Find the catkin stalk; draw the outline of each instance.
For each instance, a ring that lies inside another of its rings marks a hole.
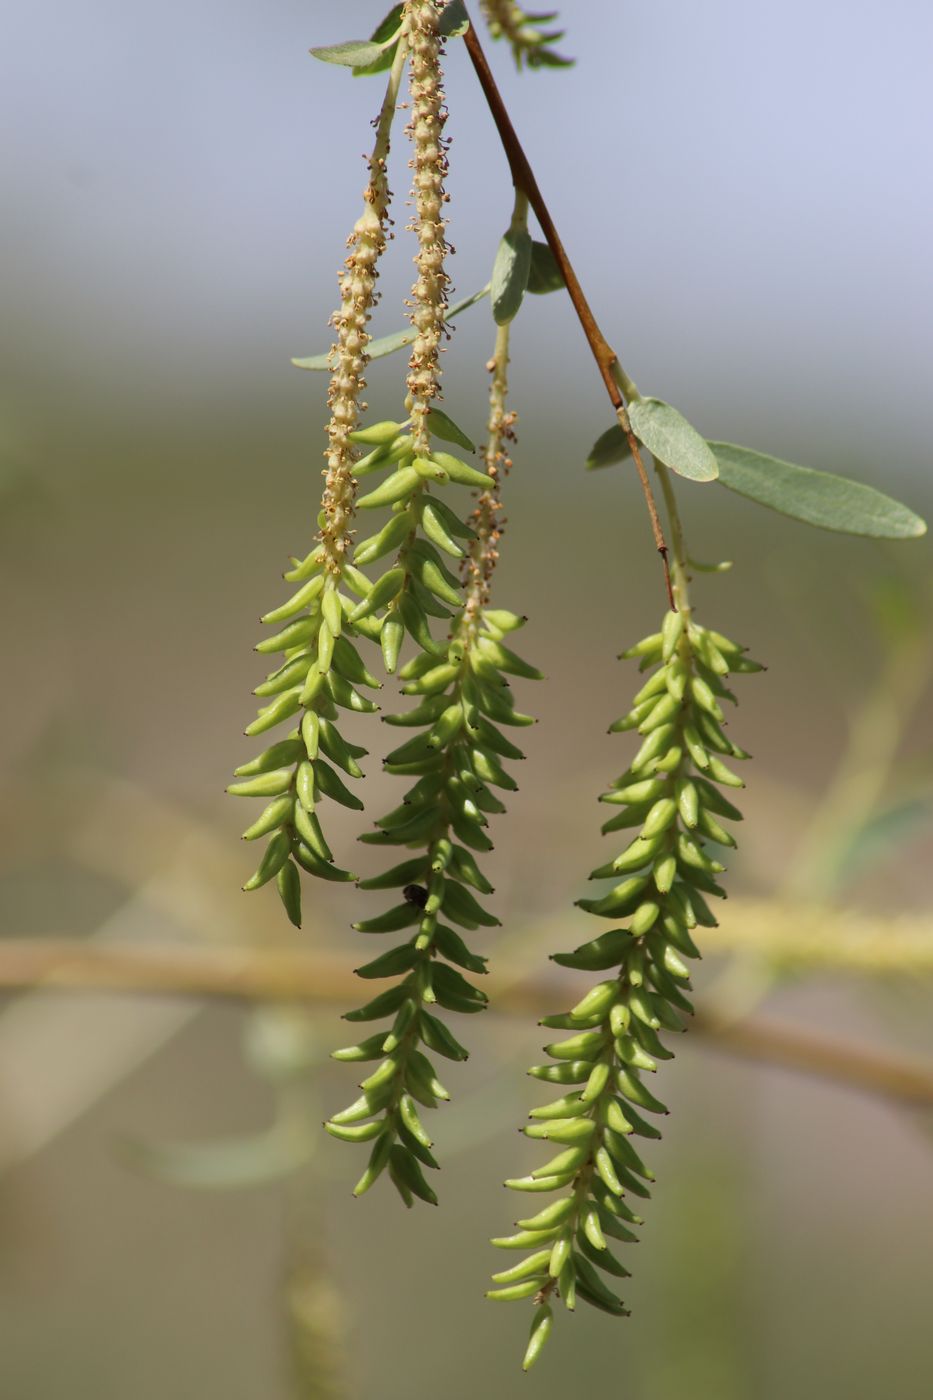
[[[357,453],[349,437],[359,421],[367,360],[366,348],[371,338],[367,328],[376,300],[377,264],[386,246],[390,192],[386,175],[391,130],[407,55],[405,34],[400,37],[376,131],[376,139],[369,163],[369,182],[364,194],[364,209],[347,242],[350,250],[339,280],[341,304],[331,320],[336,332],[328,400],[330,414],[323,500],[324,524],[321,534],[327,571],[339,578],[351,546],[350,528],[357,485],[351,469]]]
[[[411,321],[417,332],[409,363],[407,407],[411,417],[413,443],[418,456],[427,456],[430,449],[428,423],[431,401],[440,394],[440,347],[445,328],[449,279],[444,266],[448,248],[442,209],[447,199],[444,184],[447,171],[446,144],[443,137],[446,113],[440,60],[443,40],[439,32],[440,6],[433,0],[411,0],[407,6],[405,30],[411,54],[410,75],[411,113],[408,131],[412,142],[413,197],[415,206],[414,228],[420,245],[415,259],[417,274],[412,290]]]

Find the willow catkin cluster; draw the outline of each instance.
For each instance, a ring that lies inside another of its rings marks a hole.
[[[318,543],[303,560],[294,559],[285,579],[299,587],[287,601],[264,616],[262,622],[281,628],[255,648],[282,660],[254,693],[266,701],[245,733],[259,735],[284,723],[298,721],[287,736],[235,771],[238,780],[227,789],[234,795],[271,798],[260,816],[243,835],[248,840],[270,837],[258,869],[243,888],[253,890],[274,879],[290,921],[301,926],[300,869],[328,880],[350,880],[354,876],[335,865],[316,811],[323,797],[358,810],[364,805],[347,788],[337,770],[357,779],[363,775],[357,761],[366,751],[344,740],[337,727],[340,708],[370,712],[377,707],[357,688],[379,686],[360,658],[353,636],[360,630],[347,622],[359,597],[368,594],[371,584],[350,560],[355,479],[353,434],[361,409],[369,320],[376,298],[377,263],[385,247],[390,195],[386,173],[386,158],[405,52],[401,42],[379,119],[362,214],[349,239],[349,251],[340,279],[340,306],[332,319],[336,332],[330,383],[327,461]]]
[[[556,1193],[555,1201],[517,1221],[518,1233],[492,1241],[503,1249],[529,1251],[520,1263],[495,1275],[494,1300],[532,1299],[537,1307],[524,1366],[533,1364],[551,1328],[551,1300],[559,1295],[571,1311],[578,1298],[614,1316],[627,1312],[614,1284],[629,1273],[607,1242],[635,1242],[634,1226],[642,1223],[631,1203],[647,1197],[652,1174],[633,1145],[633,1138],[657,1139],[659,1130],[643,1115],[667,1112],[643,1080],[671,1055],[658,1032],[684,1030],[683,1013],[690,1013],[688,960],[699,956],[693,931],[717,923],[707,900],[725,895],[718,879],[724,868],[714,851],[736,845],[724,822],[741,820],[741,814],[722,790],[745,786],[725,760],[749,757],[725,735],[722,703],[736,700],[726,684],[727,673],[761,670],[734,642],[693,622],[683,610],[667,614],[662,629],[622,655],[639,658],[642,670],[655,667],[627,714],[612,726],[612,732],[636,730],[642,740],[627,769],[600,799],[619,810],[602,826],[603,833],[632,832],[632,840],[617,857],[592,872],[593,881],[614,883],[579,906],[616,926],[554,960],[563,966],[606,974],[569,1012],[545,1018],[541,1024],[570,1035],[546,1046],[551,1062],[531,1069],[533,1077],[561,1087],[561,1097],[535,1110],[524,1132],[558,1150],[543,1166],[506,1184],[520,1193]]]
[[[411,619],[420,651],[400,669],[405,693],[418,698],[412,710],[385,718],[389,724],[419,731],[386,757],[387,772],[416,779],[400,805],[376,823],[376,831],[361,838],[370,844],[409,848],[415,854],[361,884],[361,889],[401,891],[401,902],[353,927],[365,934],[411,930],[405,940],[357,970],[363,979],[396,977],[396,983],[345,1019],[358,1022],[393,1017],[389,1028],[335,1054],[339,1060],[380,1062],[360,1084],[361,1096],[326,1124],[329,1133],[350,1142],[371,1142],[369,1163],[355,1190],[362,1195],[386,1169],[407,1206],[417,1198],[433,1203],[437,1199],[422,1170],[438,1166],[419,1111],[449,1097],[428,1054],[462,1061],[468,1053],[438,1012],[471,1014],[485,1009],[486,995],[462,974],[484,974],[486,960],[468,948],[463,933],[499,923],[478,899],[494,893],[476,858],[493,847],[487,832],[488,816],[505,811],[497,792],[517,787],[503,762],[524,757],[501,729],[533,722],[514,708],[508,675],[539,676],[504,641],[525,619],[489,606],[490,581],[499,554],[499,478],[514,418],[506,409],[508,330],[500,327],[493,370],[485,477],[447,453],[435,452],[406,469],[422,476],[393,506],[412,532],[420,524],[427,538],[408,544],[410,565],[402,597],[392,600],[400,619]],[[429,492],[440,476],[483,489],[470,526]],[[446,642],[436,642],[430,634],[427,612],[450,625]],[[443,561],[443,554],[465,568],[465,591]],[[411,451],[410,439],[401,433],[383,451]],[[365,559],[376,545],[364,541],[359,550]]]
[[[443,42],[438,30],[442,5],[432,0],[413,0],[406,8],[408,41],[410,49],[410,86],[411,108],[408,132],[412,145],[413,196],[416,214],[412,227],[418,238],[418,251],[415,259],[417,274],[411,297],[411,321],[417,332],[409,363],[407,408],[411,416],[413,442],[420,453],[429,446],[428,418],[431,402],[439,393],[441,341],[444,335],[449,278],[445,268],[447,246],[443,213],[447,197],[444,186],[447,170],[446,144],[443,135],[446,118],[441,60]]]

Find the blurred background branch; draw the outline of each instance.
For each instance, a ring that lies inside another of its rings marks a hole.
[[[145,993],[206,999],[219,998],[256,1002],[346,1006],[352,1002],[355,990],[353,969],[344,960],[316,953],[230,948],[201,949],[167,945],[125,947],[63,939],[5,940],[0,945],[0,989],[37,988]],[[736,1021],[699,1010],[690,1025],[728,1051],[923,1105],[933,1105],[933,1064],[758,1019]],[[560,978],[525,978],[507,965],[485,985],[496,1012],[546,1014],[561,1002]],[[919,923],[913,937],[901,942],[897,956],[884,959],[885,970],[929,972],[933,966],[933,922]],[[793,924],[793,911],[785,910],[782,916]],[[863,955],[854,964],[866,971]],[[776,946],[781,942],[778,933],[771,932]],[[824,952],[822,966],[832,964]]]

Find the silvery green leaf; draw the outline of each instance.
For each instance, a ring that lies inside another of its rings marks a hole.
[[[367,357],[371,360],[386,356],[412,343],[416,337],[417,332],[411,327],[407,327],[403,330],[383,337],[372,339],[367,348]],[[293,358],[291,363],[301,369],[324,372],[330,372],[332,368],[332,350],[323,353],[303,358]],[[446,319],[451,320],[489,294],[491,286],[488,284],[477,292],[450,307],[447,312]]]
[[[588,470],[602,468],[624,460],[632,454],[628,440],[620,425],[616,423],[604,432],[596,441],[590,451],[585,464]]]
[[[700,482],[708,482],[716,479],[718,472],[717,462],[709,445],[684,417],[672,406],[657,398],[634,399],[628,406],[628,413],[635,435],[656,459],[683,477]]]
[[[563,276],[550,248],[546,243],[535,240],[532,244],[532,256],[527,288],[528,293],[540,295],[563,289],[565,285]]]
[[[491,283],[491,292],[493,315],[497,324],[502,325],[512,320],[519,310],[529,279],[532,254],[532,240],[526,229],[509,228],[501,240],[494,265]]]
[[[470,21],[463,0],[449,0],[440,17],[438,27],[440,34],[447,38],[461,36],[469,27]]]
[[[709,444],[720,465],[720,480],[728,489],[797,520],[828,530],[876,538],[899,539],[918,538],[926,533],[926,523],[907,507],[867,485],[830,473],[792,464],[759,452],[732,444],[713,442]]]
[[[404,5],[400,3],[395,5],[371,35],[371,42],[381,46],[388,42],[388,46],[383,48],[378,58],[369,63],[353,66],[353,77],[375,75],[390,68],[394,60]]]
[[[348,41],[332,46],[316,47],[309,50],[312,56],[324,62],[355,68],[368,66],[378,61],[390,41],[379,44],[368,40]]]
[[[471,452],[475,452],[476,446],[462,429],[445,413],[435,406],[431,406],[429,414],[429,429],[432,434],[448,442],[454,443]]]

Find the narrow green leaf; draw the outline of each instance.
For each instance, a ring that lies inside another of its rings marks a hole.
[[[636,399],[627,406],[634,433],[655,458],[683,477],[700,482],[714,481],[718,474],[717,460],[706,441],[675,408],[661,400],[654,398]]]
[[[512,320],[519,310],[528,282],[531,268],[532,240],[526,229],[509,228],[500,242],[491,278],[491,292],[493,315],[497,324],[502,325]]]
[[[532,252],[527,291],[536,295],[542,295],[563,289],[565,285],[564,278],[549,246],[545,243],[535,240],[532,244]]]
[[[605,467],[627,459],[631,454],[629,442],[620,425],[616,423],[602,434],[596,441],[590,451],[585,463],[586,469],[591,470]]]
[[[899,539],[918,538],[926,533],[926,523],[907,507],[867,485],[830,473],[792,464],[759,452],[732,444],[713,441],[710,445],[720,465],[720,480],[728,489],[792,518],[827,530],[876,538]]]
[[[407,327],[403,330],[383,337],[375,338],[369,342],[366,353],[369,360],[381,358],[409,345],[415,340],[417,333],[413,327]],[[326,352],[303,358],[292,358],[292,364],[301,369],[322,372],[329,372],[333,369],[331,349]],[[471,307],[490,293],[490,285],[488,284],[477,292],[449,307],[445,317],[448,321],[454,319],[458,314]]]

